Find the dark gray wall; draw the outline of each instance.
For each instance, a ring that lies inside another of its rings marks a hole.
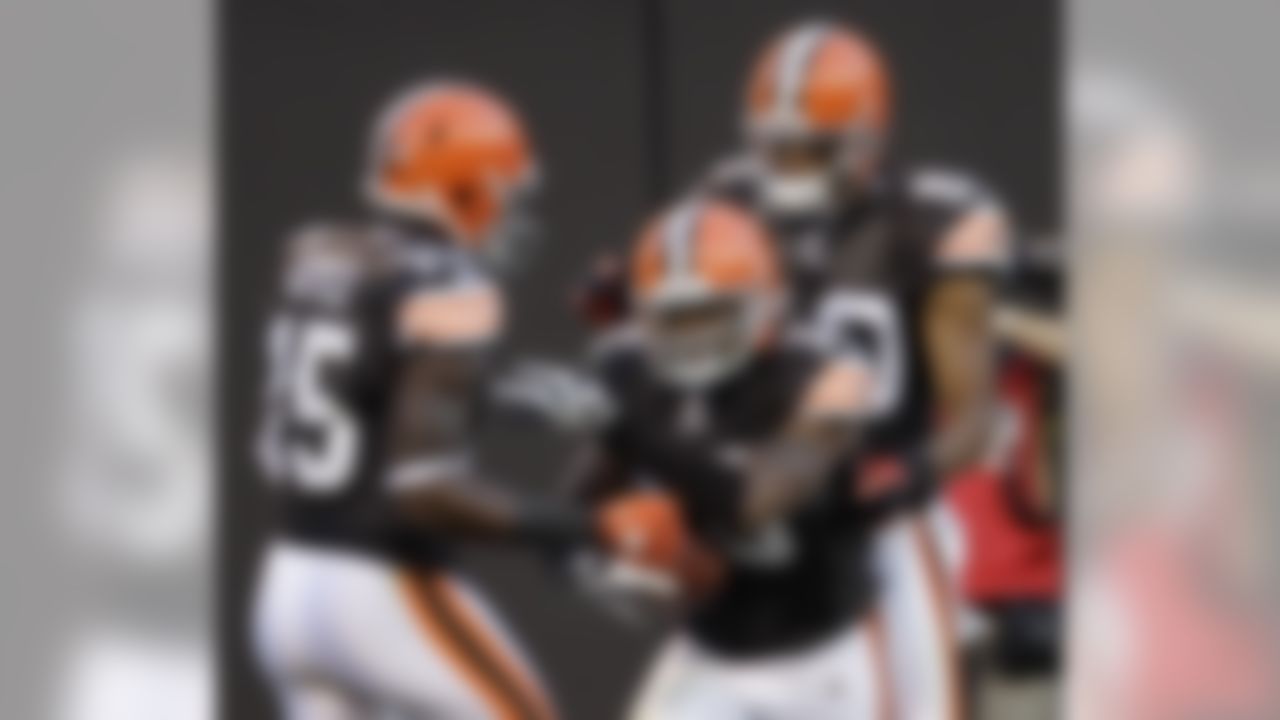
[[[975,171],[993,183],[1007,198],[1018,215],[1037,232],[1050,229],[1056,220],[1058,50],[1056,2],[1004,0],[909,0],[772,2],[768,0],[700,0],[689,2],[663,2],[666,19],[666,119],[670,141],[662,150],[678,188],[695,178],[714,157],[732,148],[737,135],[739,107],[747,71],[762,43],[796,19],[810,16],[843,20],[865,28],[879,43],[894,76],[896,144],[907,161],[950,164]]]
[[[222,6],[222,358],[223,716],[243,720],[272,718],[248,649],[245,615],[263,526],[262,498],[248,452],[256,394],[260,311],[274,278],[277,246],[288,228],[308,218],[359,213],[355,190],[369,115],[388,95],[413,78],[442,73],[478,78],[512,97],[530,123],[546,170],[545,216],[551,233],[535,265],[514,287],[514,347],[570,354],[579,335],[565,301],[570,282],[601,248],[622,246],[659,197],[690,180],[711,158],[731,146],[743,76],[755,48],[781,24],[812,12],[862,21],[881,40],[897,71],[902,155],[974,168],[1008,196],[1016,213],[1039,230],[1051,229],[1056,217],[1057,16],[1055,2],[890,0],[854,3],[747,0],[465,0],[225,0]],[[525,557],[478,552],[470,566],[540,660],[569,717],[594,720],[616,717],[652,640],[618,627],[555,583]],[[552,479],[558,451],[541,438],[500,429],[487,444],[488,459],[515,481],[535,489]]]

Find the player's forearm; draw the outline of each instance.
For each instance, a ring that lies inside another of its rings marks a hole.
[[[953,278],[939,284],[932,295],[927,330],[930,372],[936,403],[934,410],[937,422],[923,458],[930,470],[944,476],[976,461],[987,446],[996,416],[995,380],[996,372],[996,345],[992,326],[996,293],[990,282],[974,278]]]
[[[963,404],[953,405],[935,430],[925,450],[929,469],[939,477],[945,477],[979,461],[985,449],[989,447],[996,418],[996,402],[992,393],[976,393]]]
[[[792,436],[754,457],[743,475],[740,511],[740,525],[748,530],[764,527],[779,518],[791,514],[796,508],[813,499],[852,444],[853,430],[843,425],[837,428],[816,428],[800,429]]]

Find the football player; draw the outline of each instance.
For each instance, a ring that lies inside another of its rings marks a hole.
[[[853,490],[858,418],[869,408],[874,384],[865,369],[848,357],[832,357],[788,338],[785,275],[767,231],[749,214],[726,203],[694,198],[663,213],[642,232],[628,267],[633,316],[596,346],[598,370],[614,404],[613,419],[600,434],[595,457],[581,477],[581,495],[596,502],[637,485],[674,494],[694,535],[720,557],[719,571],[683,574],[687,615],[681,629],[661,652],[631,711],[634,718],[872,718],[889,712],[888,659],[870,574],[870,530],[890,503],[864,503]]]
[[[890,92],[886,69],[876,48],[856,31],[825,23],[807,23],[785,32],[765,52],[751,76],[745,111],[746,151],[715,169],[708,191],[745,204],[769,219],[796,284],[798,313],[810,336],[829,346],[853,351],[875,364],[883,440],[914,471],[933,472],[956,467],[971,456],[990,427],[992,372],[991,312],[999,282],[1009,266],[1011,249],[1007,219],[997,198],[976,179],[954,171],[906,168],[891,157],[889,143]]]
[[[715,166],[697,192],[742,206],[764,218],[778,243],[791,285],[793,326],[809,344],[862,359],[874,376],[871,404],[876,421],[865,439],[868,457],[860,471],[867,496],[900,488],[923,489],[971,463],[989,443],[995,415],[993,305],[1012,260],[1010,229],[999,200],[976,179],[957,171],[907,167],[890,153],[891,91],[887,69],[877,48],[860,32],[831,23],[806,21],[780,34],[762,53],[747,84],[742,151]],[[932,492],[917,511],[880,531],[878,555],[901,717],[951,717],[961,712],[962,697],[955,622],[954,573],[959,562],[955,527]],[[587,319],[599,329],[618,324],[632,312],[632,298],[620,290],[620,264],[603,261],[596,268],[579,299]]]
[[[258,450],[278,501],[278,525],[264,559],[256,601],[255,635],[260,660],[289,718],[544,719],[556,714],[531,664],[479,594],[455,569],[450,550],[460,540],[485,540],[554,549],[578,543],[621,547],[619,538],[644,537],[647,524],[671,527],[673,504],[623,496],[592,518],[577,508],[518,498],[483,476],[470,449],[477,402],[486,381],[486,357],[504,332],[505,310],[494,267],[523,221],[521,215],[538,170],[522,122],[506,103],[481,87],[461,82],[437,82],[413,88],[394,102],[375,127],[364,188],[372,216],[363,223],[314,225],[297,234],[287,248],[281,288],[268,329],[269,365]],[[668,544],[681,538],[667,531]]]
[[[884,60],[872,43],[856,30],[829,23],[807,22],[785,31],[763,51],[745,89],[744,151],[713,169],[706,191],[754,209],[769,220],[794,283],[797,324],[809,339],[833,351],[853,353],[869,364],[875,381],[872,401],[876,420],[867,437],[869,460],[862,472],[865,493],[873,494],[899,482],[923,488],[969,464],[988,445],[995,409],[992,310],[1011,257],[1009,223],[997,198],[976,179],[955,171],[908,167],[894,159],[890,144],[891,88]],[[886,529],[879,540],[888,619],[905,717],[951,717],[960,711],[960,685],[956,659],[952,573],[957,561],[941,503],[932,498],[924,510]]]

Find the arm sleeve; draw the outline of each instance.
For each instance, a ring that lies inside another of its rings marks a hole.
[[[402,360],[386,427],[388,463],[386,481],[390,490],[414,489],[444,477],[456,477],[469,472],[471,463],[469,439],[476,426],[476,389],[480,360],[470,351],[416,348]]]
[[[485,284],[476,283],[452,288],[418,287],[402,294],[396,301],[392,318],[396,359],[392,365],[397,373],[386,419],[387,484],[394,490],[417,488],[441,478],[464,476],[470,471],[470,438],[476,430],[480,395],[493,341],[500,330],[501,310],[495,289]]]

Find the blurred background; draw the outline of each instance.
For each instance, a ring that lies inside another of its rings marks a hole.
[[[1280,559],[1277,433],[1280,429],[1280,322],[1278,215],[1280,156],[1274,130],[1280,106],[1274,93],[1264,91],[1278,64],[1265,28],[1277,22],[1280,8],[1263,2],[1228,2],[1213,6],[1178,0],[1158,5],[1081,0],[1071,5],[1068,119],[1073,394],[1071,472],[1071,647],[1069,708],[1073,717],[1271,717],[1280,712],[1277,601]]]
[[[1027,2],[613,3],[246,2],[14,0],[0,8],[0,72],[5,102],[4,267],[4,560],[0,687],[10,717],[140,720],[268,716],[244,646],[243,608],[262,514],[246,450],[257,362],[257,314],[273,274],[280,235],[300,219],[354,210],[356,170],[370,111],[389,93],[425,71],[473,74],[511,94],[529,116],[548,168],[549,241],[516,293],[525,320],[512,342],[539,351],[568,352],[576,338],[562,296],[597,248],[618,247],[644,212],[732,145],[741,78],[754,47],[785,21],[813,12],[863,23],[881,42],[898,76],[900,150],[909,159],[961,165],[981,173],[1009,202],[1034,257],[1069,266],[1070,329],[1063,340],[1071,371],[1064,485],[1070,516],[1068,716],[1078,718],[1277,717],[1277,434],[1280,430],[1280,281],[1278,111],[1272,78],[1280,60],[1271,37],[1280,11],[1270,0],[1073,0],[1063,7]],[[610,717],[646,647],[643,639],[599,619],[524,563],[478,557],[481,578],[541,658],[574,717]],[[497,435],[492,456],[512,463],[549,464],[555,452]],[[581,668],[547,650],[581,643],[604,649]],[[1032,283],[1026,304],[1052,307]],[[218,583],[212,560],[215,535],[222,546]],[[223,656],[215,664],[214,606]]]
[[[212,314],[212,135],[214,108],[212,9],[203,2],[140,0],[106,2],[11,2],[0,9],[0,58],[4,112],[4,314],[4,535],[1,693],[9,716],[36,718],[213,718],[212,591]]]

